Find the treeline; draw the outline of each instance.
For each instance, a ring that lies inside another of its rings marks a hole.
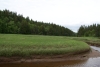
[[[29,19],[29,17],[23,17],[23,15],[18,14],[15,12],[10,11],[5,9],[6,10],[0,10],[0,33],[13,34],[29,34],[44,35],[49,35],[64,36],[73,36],[76,34],[74,32],[69,29],[62,26],[57,25],[52,23],[53,24],[41,22],[32,20],[33,19]]]
[[[81,26],[78,31],[77,36],[85,36],[96,37],[100,37],[100,24],[95,24],[87,26],[83,25]]]

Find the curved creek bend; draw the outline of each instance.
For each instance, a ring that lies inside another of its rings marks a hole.
[[[92,56],[94,57],[89,57],[85,59],[80,60],[82,59],[74,60],[68,60],[64,61],[50,62],[30,62],[16,63],[0,63],[0,67],[100,67],[100,56]],[[92,49],[99,53],[100,53],[100,47],[90,46]]]

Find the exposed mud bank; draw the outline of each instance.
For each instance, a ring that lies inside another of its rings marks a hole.
[[[18,63],[31,62],[55,62],[60,61],[73,60],[85,60],[89,58],[98,57],[100,57],[100,52],[96,51],[98,50],[90,49],[92,50],[85,51],[81,53],[72,54],[70,55],[71,54],[67,55],[69,54],[62,55],[48,56],[36,55],[29,57],[0,57],[0,63]],[[100,44],[96,43],[86,42],[88,44],[94,46],[100,46]]]
[[[79,54],[75,55],[76,54],[70,55],[64,55],[50,56],[39,56],[25,57],[26,58],[20,57],[0,57],[0,63],[18,63],[31,62],[55,62],[60,61],[73,60],[83,60],[87,59],[91,57],[100,57],[100,52],[97,51],[93,49],[91,51]]]
[[[84,53],[83,54],[70,56],[70,57],[60,55],[62,56],[60,57],[56,58],[58,57],[54,58],[55,57],[51,58],[49,56],[49,58],[45,56],[45,58],[41,57],[43,58],[37,58],[39,59],[33,58],[35,59],[31,58],[31,59],[26,58],[28,59],[22,58],[24,59],[20,58],[22,60],[20,60],[16,62],[7,63],[3,62],[5,63],[0,63],[0,67],[100,67],[100,62],[99,64],[100,60],[100,50],[99,52],[100,48],[99,47],[91,46],[89,47],[93,48],[90,52]]]

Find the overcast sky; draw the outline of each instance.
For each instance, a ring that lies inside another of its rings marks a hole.
[[[21,14],[25,17],[29,16],[29,18],[34,20],[47,22],[54,23],[59,25],[64,26],[74,31],[75,32],[77,32],[78,28],[82,25],[89,25],[95,23],[100,23],[100,0],[0,0],[0,10],[8,9],[8,10],[16,12],[19,14]]]

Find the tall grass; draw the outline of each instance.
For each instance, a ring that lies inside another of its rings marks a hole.
[[[70,37],[72,38],[68,37],[70,39],[81,41],[93,43],[100,45],[100,38],[96,37]]]
[[[89,50],[90,47],[84,42],[80,41],[73,40],[69,38],[61,36],[50,36],[34,35],[28,35],[12,34],[0,34],[0,56],[24,56],[39,55],[52,55],[67,54],[72,54],[79,53]]]

